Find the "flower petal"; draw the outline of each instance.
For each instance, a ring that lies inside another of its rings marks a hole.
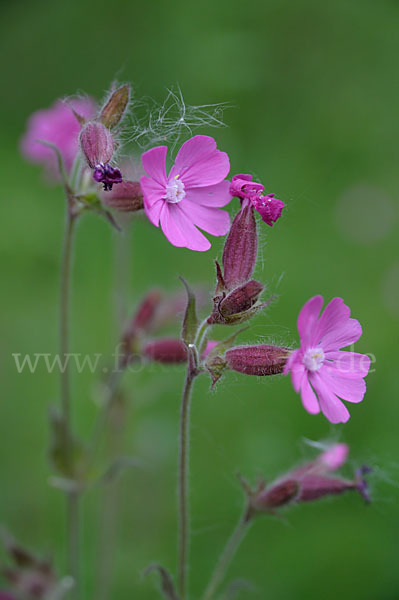
[[[155,180],[149,177],[143,176],[140,179],[140,183],[143,194],[144,204],[150,207],[156,202],[163,199],[165,195],[165,188]]]
[[[225,179],[230,169],[230,162],[227,154],[216,149],[216,142],[211,136],[196,135],[184,143],[177,154],[175,162],[169,174],[169,179],[173,177],[179,176],[186,188],[211,186],[218,183]]]
[[[338,327],[346,323],[350,316],[350,310],[348,306],[344,304],[344,301],[338,297],[334,297],[328,304],[323,312],[315,329],[311,344],[317,346],[322,338],[327,334]]]
[[[305,348],[309,346],[316,326],[318,317],[323,304],[323,296],[317,295],[308,300],[301,310],[298,317],[297,326],[301,341],[301,347]]]
[[[218,209],[187,202],[185,200],[180,203],[179,208],[191,222],[205,231],[215,236],[225,235],[228,231],[230,227],[230,219],[229,214],[225,211]]]
[[[322,412],[331,423],[336,424],[342,422],[347,422],[350,417],[350,415],[347,409],[338,397],[332,392],[322,376],[318,372],[310,373],[309,379],[317,394],[321,409]]]
[[[331,369],[325,363],[319,372],[320,375],[333,393],[346,401],[357,403],[363,400],[366,390],[366,384],[363,378],[359,377],[357,378],[341,376],[338,372]]]
[[[362,329],[360,323],[355,319],[348,319],[345,323],[332,330],[324,336],[322,338],[320,344],[325,352],[328,352],[332,350],[338,350],[354,343],[362,336]]]
[[[301,397],[302,403],[305,409],[311,414],[318,414],[320,411],[320,406],[316,396],[310,384],[307,376],[306,375],[302,378],[301,389]]]
[[[148,175],[162,186],[165,187],[167,182],[166,172],[165,168],[165,164],[167,152],[167,146],[160,146],[153,148],[142,154],[142,163],[143,167]]]
[[[181,247],[186,247],[192,250],[201,251],[205,251],[209,249],[211,245],[209,241],[198,230],[182,211],[178,205],[174,204],[165,203],[160,214],[160,220],[162,229],[166,237],[174,246]]]
[[[346,377],[364,377],[368,374],[371,362],[369,356],[359,353],[344,351],[330,351],[325,354],[325,358],[329,361],[333,361],[329,366]]]
[[[146,215],[150,222],[157,227],[159,227],[160,214],[165,203],[164,200],[157,200],[151,205],[145,203],[144,208]]]
[[[230,184],[228,180],[225,180],[217,184],[211,186],[196,188],[189,188],[186,193],[186,199],[190,201],[204,206],[217,207],[222,207],[229,203],[232,199],[229,189]]]

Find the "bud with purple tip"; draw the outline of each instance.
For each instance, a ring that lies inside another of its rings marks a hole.
[[[289,348],[269,345],[256,345],[252,346],[237,346],[226,351],[225,356],[227,367],[233,370],[247,375],[264,376],[279,374],[283,372],[285,364],[290,353]]]
[[[329,473],[340,467],[346,460],[349,448],[344,444],[335,444],[322,453],[313,461],[292,470],[286,475],[268,486],[262,485],[254,492],[250,492],[250,505],[256,512],[269,512],[276,508],[288,505],[294,502],[310,502],[328,496],[340,495],[348,491],[358,491],[366,501],[370,502],[367,484],[363,476],[371,471],[369,467],[363,467],[357,471],[353,480],[330,475]]]
[[[92,121],[84,125],[80,134],[80,146],[90,168],[93,169],[93,176],[94,180],[104,185],[104,190],[112,190],[113,185],[122,182],[122,175],[119,168],[113,167],[109,164],[114,152],[115,146],[114,138],[108,128],[100,122]]]

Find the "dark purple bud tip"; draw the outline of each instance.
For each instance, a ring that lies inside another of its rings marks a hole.
[[[103,183],[104,189],[106,191],[112,190],[113,185],[117,184],[122,182],[122,174],[119,168],[113,167],[108,163],[100,163],[95,166],[94,170],[93,175],[94,180],[100,183]]]
[[[357,488],[367,504],[371,504],[371,500],[369,492],[369,487],[368,482],[364,479],[364,475],[366,475],[372,472],[372,468],[367,465],[365,465],[356,471],[355,478]]]

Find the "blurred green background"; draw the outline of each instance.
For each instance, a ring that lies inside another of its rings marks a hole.
[[[367,508],[355,494],[295,508],[280,518],[258,520],[236,557],[227,577],[252,581],[254,590],[241,592],[241,598],[308,599],[393,599],[399,597],[398,544],[398,390],[397,357],[399,314],[398,207],[397,194],[399,75],[397,66],[399,5],[395,0],[340,0],[330,3],[288,0],[191,2],[39,0],[14,2],[1,0],[0,34],[3,84],[0,98],[2,197],[1,271],[2,275],[1,460],[0,520],[27,546],[53,553],[60,573],[64,567],[63,497],[49,485],[47,409],[58,397],[58,375],[44,372],[17,374],[12,353],[56,352],[58,280],[64,213],[63,190],[45,185],[39,169],[26,163],[19,155],[18,142],[30,113],[80,89],[100,99],[113,77],[133,82],[137,96],[149,95],[162,101],[166,86],[179,83],[188,104],[228,102],[233,106],[224,116],[229,128],[208,131],[230,155],[233,172],[254,172],[288,207],[274,229],[263,227],[257,275],[280,300],[254,322],[242,340],[296,343],[296,313],[313,294],[343,297],[365,329],[356,351],[374,353],[376,360],[363,404],[350,406],[352,418],[344,427],[332,427],[324,417],[307,415],[287,378],[264,380],[231,374],[210,394],[207,378],[198,380],[192,409],[191,496],[193,535],[191,569],[192,599],[198,598],[218,555],[242,508],[242,495],[233,473],[272,478],[311,453],[303,440],[339,439],[351,445],[352,465],[373,464],[373,504]],[[176,526],[176,455],[182,367],[169,372],[157,367],[124,380],[130,403],[123,452],[143,458],[145,468],[125,472],[121,479],[113,598],[157,598],[157,576],[142,577],[143,569],[153,561],[175,570]],[[114,319],[115,235],[104,221],[89,215],[80,223],[75,254],[72,351],[110,354],[118,337]],[[145,290],[156,285],[171,290],[179,288],[178,275],[207,286],[211,294],[214,283],[213,259],[221,253],[222,240],[214,239],[212,250],[204,254],[173,248],[159,231],[143,219],[136,222],[129,246],[131,265],[127,281],[129,313]],[[89,435],[97,409],[93,400],[99,375],[74,374],[74,421],[82,437]],[[98,534],[96,490],[85,495],[84,582],[87,598],[93,597]]]

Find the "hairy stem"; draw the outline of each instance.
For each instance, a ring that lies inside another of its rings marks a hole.
[[[247,532],[252,521],[251,516],[251,511],[247,508],[244,512],[226,545],[219,559],[216,567],[212,575],[209,583],[203,596],[202,600],[211,600],[225,576],[227,570],[239,547]]]
[[[187,373],[183,391],[180,418],[179,468],[178,490],[179,508],[179,533],[178,556],[178,585],[180,596],[180,600],[185,600],[187,591],[187,575],[188,563],[189,541],[189,510],[188,487],[189,434],[189,416],[191,395],[195,374],[189,360],[188,363]]]
[[[76,217],[71,210],[70,204],[68,206],[67,219],[63,250],[61,273],[60,314],[60,358],[66,365],[60,372],[61,407],[65,433],[64,445],[67,464],[73,477],[73,446],[71,428],[70,372],[67,357],[69,349],[69,325],[72,254]],[[68,571],[74,580],[74,587],[72,593],[76,600],[79,596],[79,547],[80,543],[79,534],[79,495],[74,491],[68,491],[67,496],[67,549]]]

